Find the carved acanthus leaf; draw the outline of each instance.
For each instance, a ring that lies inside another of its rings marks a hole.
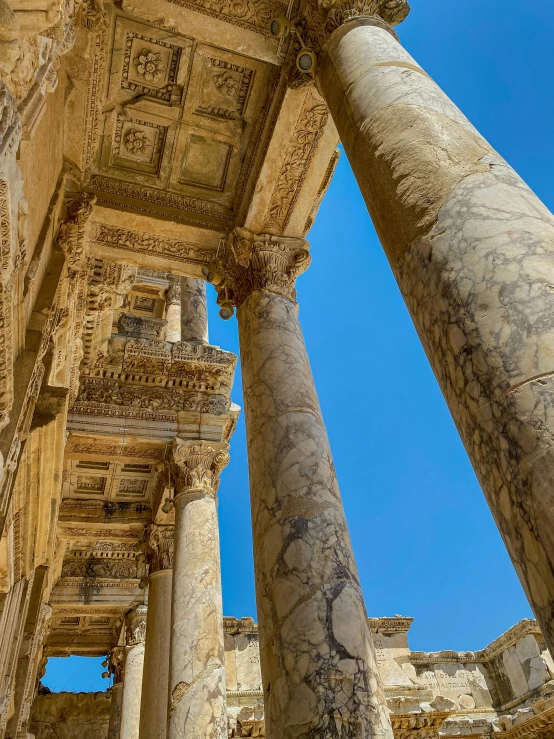
[[[173,565],[174,543],[174,526],[166,526],[152,525],[149,529],[147,536],[147,543],[150,561],[150,572],[152,573],[164,570],[172,569]]]
[[[214,282],[218,295],[217,303],[221,306],[220,315],[223,319],[230,318],[234,307],[238,307],[254,291],[265,290],[283,295],[293,301],[296,297],[295,283],[297,276],[306,270],[310,262],[307,241],[300,239],[280,237],[269,234],[254,234],[244,229],[237,228],[230,234],[225,255],[207,277]]]
[[[228,451],[229,446],[226,442],[185,441],[175,438],[173,448],[173,481],[177,495],[183,493],[206,492],[215,496],[219,486],[219,475],[230,459]]]

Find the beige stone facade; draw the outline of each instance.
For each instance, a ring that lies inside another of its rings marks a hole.
[[[0,737],[105,737],[116,739],[222,739],[231,736],[266,736],[270,739],[433,739],[444,737],[554,738],[554,566],[553,259],[554,218],[402,47],[394,29],[409,13],[402,0],[0,0]],[[480,653],[413,653],[407,645],[410,618],[367,619],[335,471],[298,317],[295,282],[311,263],[307,235],[336,166],[340,136],[393,271],[537,619],[520,623]],[[258,621],[222,616],[217,495],[239,412],[230,395],[238,357],[209,342],[205,282],[214,284],[223,320],[237,312],[249,458]],[[36,695],[48,656],[103,656],[115,683],[108,694]]]

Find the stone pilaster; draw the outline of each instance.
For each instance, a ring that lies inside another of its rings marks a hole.
[[[180,278],[172,276],[169,277],[169,285],[166,296],[166,318],[167,322],[166,333],[166,340],[170,342],[179,342],[181,339],[181,291]]]
[[[169,696],[168,739],[227,739],[227,726],[223,624],[219,540],[216,497],[220,473],[229,461],[228,444],[199,441],[184,441],[176,439],[173,450],[173,481],[175,492],[175,550],[174,557]]]
[[[182,341],[197,343],[208,343],[208,323],[207,308],[206,285],[203,280],[182,277],[181,280],[181,337]]]
[[[174,527],[153,525],[149,529],[147,541],[150,565],[147,626],[146,633],[140,724],[140,736],[145,739],[165,739],[167,732],[167,716],[169,669],[171,624],[172,581],[174,545]]]
[[[325,97],[387,257],[505,543],[550,648],[554,651],[554,369],[552,347],[554,343],[554,294],[552,286],[554,251],[554,217],[397,41],[393,32],[379,18],[346,16],[326,40],[319,62],[318,85]]]
[[[137,606],[128,616],[126,622],[126,633],[125,659],[121,716],[120,739],[138,739],[139,735],[144,657],[145,647],[147,606]]]
[[[310,264],[306,241],[253,234],[241,230],[233,236],[224,262],[213,270],[223,312],[237,304],[248,446],[261,664],[268,739],[291,739],[333,736],[351,739],[393,738],[377,668],[374,651],[331,454],[297,314],[294,285],[296,277]]]

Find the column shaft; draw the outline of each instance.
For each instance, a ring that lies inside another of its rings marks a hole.
[[[117,682],[112,686],[111,693],[111,701],[110,716],[108,730],[108,739],[120,739],[121,719],[123,692],[123,682]]]
[[[128,619],[128,625],[126,631],[126,639],[124,671],[121,719],[120,739],[138,739],[139,735],[144,657],[145,648],[144,644],[146,628],[146,606],[138,606],[132,613]]]
[[[339,737],[346,739],[393,739],[383,692],[380,686],[374,651],[331,454],[297,314],[297,304],[282,295],[260,289],[247,297],[238,309],[238,314],[249,462],[257,600],[267,739],[307,739]]]
[[[203,280],[183,277],[181,280],[181,340],[185,341],[203,343],[208,343],[208,322],[206,288],[206,284]]]
[[[318,79],[372,218],[418,332],[514,564],[551,650],[554,642],[554,218],[520,178],[490,146],[385,28],[375,26],[378,20],[367,18],[348,22],[332,34],[320,58]]]
[[[167,291],[166,302],[166,318],[167,322],[166,331],[166,340],[169,342],[177,342],[181,341],[181,298],[180,279],[177,277],[170,277],[170,283]]]
[[[195,446],[182,445],[188,458],[194,457],[189,466],[183,465],[188,479],[176,481],[175,514],[175,542],[171,631],[168,732],[169,739],[227,739],[226,691],[225,686],[223,619],[222,606],[219,537],[215,489],[206,484],[209,464],[198,467],[198,458],[213,456],[214,448],[197,441]]]
[[[165,739],[167,732],[167,717],[171,622],[173,546],[173,526],[152,526],[149,534],[148,541],[151,557],[148,602],[148,614],[145,644],[145,653],[140,722],[140,739]]]

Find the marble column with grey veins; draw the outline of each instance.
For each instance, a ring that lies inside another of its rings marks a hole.
[[[551,651],[554,640],[554,217],[517,175],[397,41],[393,31],[377,18],[353,18],[348,20],[330,33],[319,59],[318,85],[325,97],[373,221],[415,325],[505,543]]]
[[[208,343],[208,322],[207,307],[206,284],[204,280],[192,278],[181,277],[181,340],[196,343]]]
[[[114,678],[114,682],[111,691],[110,714],[108,729],[107,739],[120,739],[123,692],[123,677],[125,654],[124,648],[120,647],[116,647],[109,655],[110,671]]]
[[[181,322],[182,318],[181,313],[181,278],[169,275],[169,285],[166,296],[166,333],[165,337],[167,342],[177,342],[181,341]]]
[[[148,616],[146,628],[145,649],[140,720],[140,739],[165,739],[167,732],[167,714],[170,646],[173,560],[173,526],[161,526],[153,524],[149,529],[147,542],[149,551],[150,568],[148,598]]]
[[[144,657],[145,650],[144,646],[146,631],[146,620],[147,608],[143,604],[133,609],[126,619],[126,635],[125,658],[121,715],[120,739],[138,739],[139,735]]]
[[[298,316],[294,286],[295,278],[310,263],[306,241],[251,234],[241,230],[222,269],[223,281],[217,286],[220,305],[237,304],[249,463],[255,572],[266,731],[268,739],[392,739],[393,735],[379,675],[366,612],[325,426],[323,421]]]
[[[227,739],[228,733],[226,705],[226,694],[219,538],[216,497],[220,472],[229,461],[228,444],[222,442],[184,441],[176,439],[173,450],[173,469],[175,517],[175,543],[173,569],[173,593],[172,597],[168,718],[168,739]]]

